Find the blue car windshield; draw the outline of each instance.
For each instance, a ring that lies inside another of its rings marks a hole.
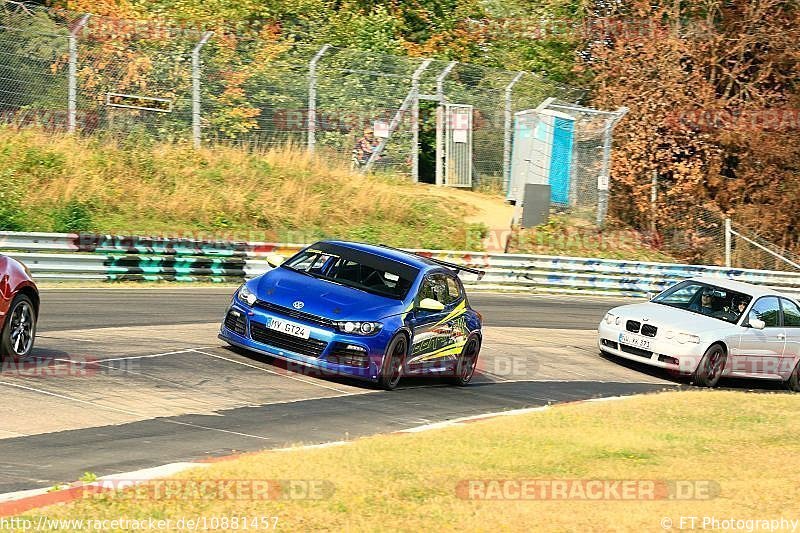
[[[329,243],[318,243],[289,259],[281,266],[295,271],[381,296],[401,300],[405,298],[419,272],[415,267],[367,252]]]

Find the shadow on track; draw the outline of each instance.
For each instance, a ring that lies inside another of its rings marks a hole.
[[[668,380],[679,385],[700,389],[700,387],[694,387],[691,375],[679,375],[673,372],[606,353],[600,351],[599,356],[608,361],[652,377]],[[778,392],[782,391],[789,392],[781,381],[776,380],[731,378],[723,377],[717,389],[726,390],[741,390],[753,392]]]

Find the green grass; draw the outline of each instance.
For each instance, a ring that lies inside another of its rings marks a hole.
[[[326,237],[377,242],[400,246],[435,248],[463,248],[468,238],[463,218],[471,212],[470,206],[459,201],[446,202],[428,196],[426,188],[394,175],[362,176],[332,162],[309,157],[305,152],[289,147],[257,153],[221,146],[197,151],[186,145],[166,143],[119,143],[93,138],[78,138],[0,127],[0,176],[4,185],[0,195],[0,230],[77,232],[81,231],[141,235],[182,235],[201,238],[238,239],[303,243]]]
[[[28,513],[60,518],[129,518],[238,515],[279,517],[280,530],[525,531],[657,531],[662,517],[717,516],[745,518],[796,518],[796,501],[800,500],[800,488],[793,473],[800,467],[799,419],[800,395],[713,391],[667,392],[611,402],[564,405],[547,411],[497,419],[423,433],[369,437],[341,447],[255,454],[181,474],[181,480],[317,480],[335,486],[334,494],[318,500],[265,501],[187,498],[176,500],[132,499],[129,494],[105,495]],[[713,484],[720,490],[710,499],[635,501],[477,501],[457,496],[457,488],[467,480],[609,480],[700,481]]]

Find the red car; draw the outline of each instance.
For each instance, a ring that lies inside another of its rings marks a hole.
[[[29,270],[21,263],[9,257],[0,255],[0,361],[7,358],[20,359],[29,356],[33,350],[40,299],[37,287],[31,277]]]

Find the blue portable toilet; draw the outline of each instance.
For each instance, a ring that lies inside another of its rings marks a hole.
[[[570,204],[571,177],[572,173],[575,119],[571,115],[541,107],[515,113],[510,182],[507,186],[507,200],[522,203],[525,184],[529,183],[550,185],[552,204],[566,206]]]

